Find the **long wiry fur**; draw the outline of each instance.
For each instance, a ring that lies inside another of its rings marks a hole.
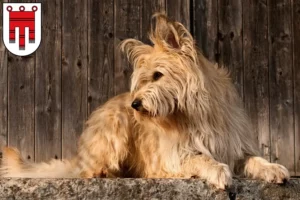
[[[171,22],[164,14],[154,14],[152,21],[152,28],[149,37],[154,46],[147,45],[135,39],[127,39],[121,45],[121,50],[124,51],[134,68],[131,81],[131,92],[114,97],[101,107],[92,113],[80,138],[79,143],[78,155],[71,161],[53,161],[39,164],[25,163],[20,157],[17,151],[9,148],[5,150],[1,173],[3,177],[105,177],[109,176],[154,177],[188,177],[197,176],[222,189],[231,183],[231,174],[235,173],[272,182],[280,183],[285,179],[289,179],[289,173],[283,166],[270,163],[259,156],[258,148],[252,137],[252,129],[243,108],[242,103],[232,83],[227,70],[212,64],[196,49],[193,38],[183,25],[178,22]],[[140,100],[141,104],[135,111],[130,105],[135,100]],[[162,77],[153,78],[158,71]]]

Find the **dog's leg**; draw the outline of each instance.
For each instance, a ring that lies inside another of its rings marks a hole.
[[[244,167],[244,173],[247,177],[251,178],[264,180],[268,182],[279,183],[283,183],[287,180],[288,180],[290,176],[288,170],[283,166],[279,164],[273,163],[271,163],[264,159],[260,157],[254,156],[250,156],[245,160]]]
[[[92,116],[87,123],[87,127],[83,133],[79,141],[78,157],[77,161],[80,168],[81,173],[81,177],[87,178],[98,177],[110,177],[121,176],[121,171],[120,164],[122,164],[127,157],[129,150],[128,144],[129,130],[129,118],[126,112],[117,112],[114,110],[105,109],[107,110],[100,110],[95,112]]]
[[[94,178],[101,177],[99,178],[112,177],[117,177],[121,176],[120,172],[121,172],[120,166],[126,158],[128,153],[128,147],[125,134],[120,127],[121,132],[118,132],[114,129],[110,130],[103,128],[100,132],[95,132],[93,136],[85,139],[81,139],[81,143],[79,146],[78,158],[77,161],[80,168],[80,176],[84,178]]]
[[[184,163],[183,164],[182,169],[185,177],[186,176],[194,176],[207,180],[208,183],[211,184],[220,189],[225,189],[225,187],[231,185],[232,181],[232,177],[231,172],[228,165],[218,162],[212,158],[203,154],[199,155],[197,155],[193,157],[186,159]]]

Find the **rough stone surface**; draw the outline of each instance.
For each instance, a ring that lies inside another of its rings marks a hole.
[[[218,200],[225,199],[244,199],[248,200],[259,199],[270,199],[274,200],[293,199],[300,199],[300,179],[292,179],[284,185],[268,184],[263,182],[252,180],[239,180],[235,179],[231,188],[225,191],[217,190],[207,185],[204,181],[197,179],[0,179],[0,199],[24,200],[29,199],[58,200],[62,199],[73,200],[82,199],[86,200],[101,199],[125,200],[144,199],[178,199],[182,200],[187,199],[214,199]]]

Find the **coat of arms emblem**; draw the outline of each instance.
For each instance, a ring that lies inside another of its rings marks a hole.
[[[12,53],[19,56],[25,56],[31,54],[36,51],[40,44],[41,40],[41,3],[3,3],[3,41],[7,49]]]

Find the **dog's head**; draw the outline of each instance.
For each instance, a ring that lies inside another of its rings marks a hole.
[[[131,90],[133,97],[132,107],[140,113],[148,114],[153,117],[158,116],[167,116],[177,111],[183,112],[191,105],[190,99],[195,96],[200,86],[199,77],[201,77],[201,72],[197,66],[197,52],[195,48],[194,41],[191,35],[188,31],[181,23],[171,21],[163,14],[158,13],[152,17],[151,28],[149,36],[154,46],[147,45],[135,39],[126,39],[121,45],[121,50],[127,55],[128,59],[134,68],[131,81]]]

